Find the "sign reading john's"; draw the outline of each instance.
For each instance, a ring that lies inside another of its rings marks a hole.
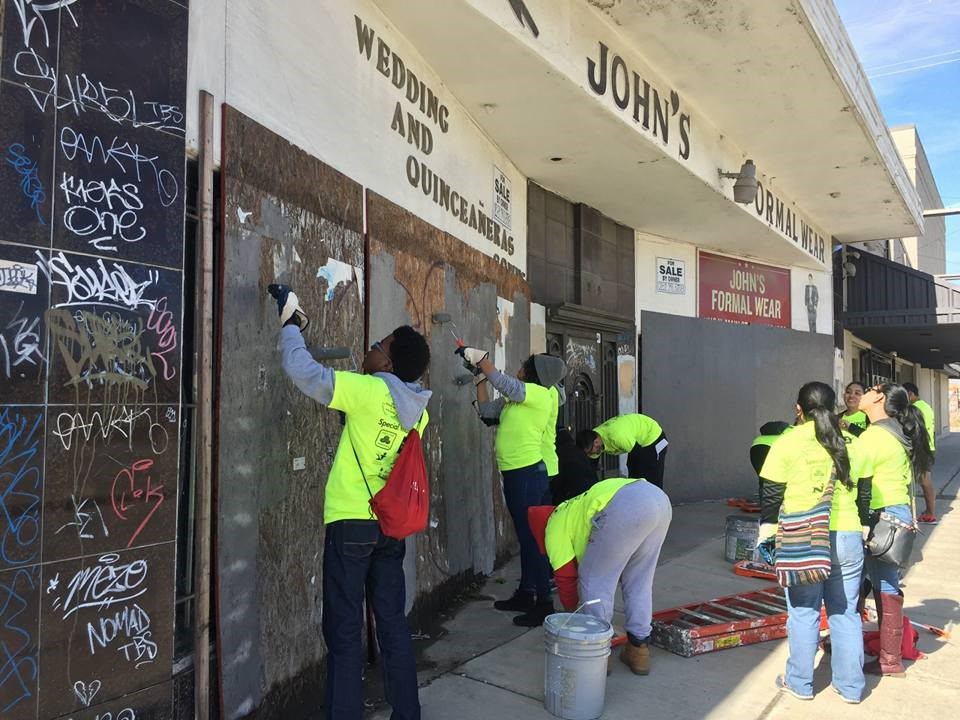
[[[611,54],[607,45],[599,41],[599,53],[597,61],[587,56],[587,78],[590,88],[598,95],[603,96],[609,91],[617,107],[631,116],[634,122],[640,125],[644,131],[651,134],[666,146],[670,144],[671,129],[675,128],[679,135],[678,154],[681,159],[688,160],[691,150],[690,140],[691,118],[689,112],[681,112],[681,102],[679,94],[672,89],[667,97],[634,70],[630,69],[622,57],[616,53]]]
[[[791,297],[790,270],[713,254],[701,251],[699,255],[698,282],[698,316],[704,318],[710,318],[745,324],[760,324],[789,328],[791,324]]]

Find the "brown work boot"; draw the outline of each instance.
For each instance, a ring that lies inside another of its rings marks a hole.
[[[649,675],[649,646],[646,642],[638,646],[628,642],[624,647],[620,655],[620,660],[629,667],[632,673],[636,675]]]

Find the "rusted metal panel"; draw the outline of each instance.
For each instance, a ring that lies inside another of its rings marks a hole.
[[[394,250],[402,251],[418,258],[429,265],[439,261],[455,267],[458,282],[465,293],[470,287],[483,283],[491,283],[495,286],[497,296],[512,300],[516,294],[529,299],[529,288],[522,276],[488,256],[472,248],[455,237],[436,228],[378,194],[367,191],[367,226],[370,237],[380,241]]]
[[[493,456],[494,429],[481,424],[471,403],[475,396],[472,377],[454,354],[454,333],[473,345],[493,350],[497,341],[506,339],[506,370],[513,372],[529,352],[529,312],[527,284],[519,275],[382,197],[367,192],[367,227],[370,243],[369,265],[371,337],[387,334],[398,324],[409,323],[429,337],[432,363],[425,380],[434,394],[428,408],[431,420],[424,440],[431,483],[431,518],[428,530],[416,537],[414,557],[408,565],[408,595],[424,597],[456,577],[490,572],[496,561],[515,541]],[[497,317],[498,296],[512,301],[514,310],[509,338],[502,337],[506,325]],[[434,313],[449,313],[454,324],[433,324]]]
[[[275,303],[267,294],[267,285],[275,280],[293,285],[312,322],[306,334],[308,346],[347,346],[358,361],[363,351],[363,273],[362,194],[360,186],[231,108],[225,106],[223,128],[224,237],[221,260],[223,281],[220,319],[217,500],[218,534],[217,558],[219,653],[223,717],[279,716],[282,702],[306,700],[282,696],[323,690],[315,674],[324,654],[320,629],[324,484],[341,431],[339,415],[303,395],[284,377],[276,347],[279,328]],[[352,370],[350,362],[337,361],[332,366]]]

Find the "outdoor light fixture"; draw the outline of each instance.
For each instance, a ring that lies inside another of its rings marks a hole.
[[[748,204],[753,203],[756,197],[758,188],[758,183],[756,177],[756,167],[751,159],[747,159],[741,167],[739,173],[726,172],[719,168],[718,169],[719,178],[736,179],[733,190],[735,202],[742,204]]]
[[[859,252],[854,250],[847,250],[844,248],[842,267],[844,277],[855,277],[857,270],[857,266],[849,259],[852,258],[858,259],[861,257]]]

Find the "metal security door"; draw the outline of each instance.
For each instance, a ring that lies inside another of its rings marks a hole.
[[[594,428],[605,420],[618,415],[618,404],[616,342],[604,340],[602,334],[596,332],[591,336],[584,333],[554,333],[547,334],[547,353],[564,358],[567,365],[567,375],[565,380],[566,402],[561,411],[564,423],[575,436],[581,430]],[[618,460],[616,456],[603,455],[600,463],[602,471],[608,476],[617,470]]]

